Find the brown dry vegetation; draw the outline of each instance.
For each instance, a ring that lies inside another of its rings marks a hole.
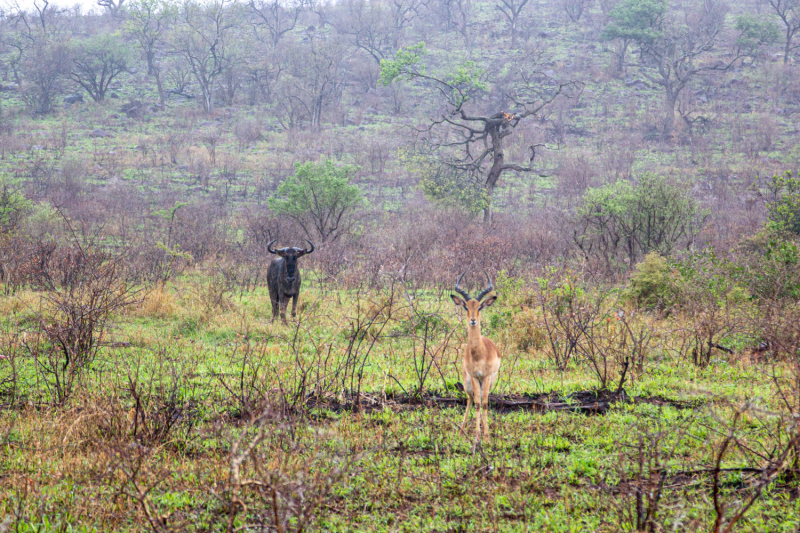
[[[51,6],[0,13],[0,531],[752,531],[796,531],[800,525],[800,267],[797,182],[782,172],[799,167],[800,70],[780,39],[759,44],[743,59],[737,17],[753,14],[781,25],[762,2],[671,2],[667,12],[695,25],[699,7],[723,17],[720,32],[675,103],[674,121],[664,115],[665,92],[652,78],[653,52],[631,46],[620,71],[618,42],[601,38],[617,2],[546,2],[523,6],[513,31],[491,1],[218,2],[164,11],[164,31],[149,56],[137,37],[148,3],[128,0],[89,14]],[[466,106],[478,116],[511,110],[514,65],[536,73],[535,83],[566,83],[571,90],[516,125],[504,142],[505,158],[518,166],[503,173],[491,195],[492,221],[479,221],[484,196],[462,193],[487,176],[490,159],[460,175],[455,152],[437,144],[436,121],[448,103],[436,89],[471,90],[447,77],[470,61],[483,70]],[[457,427],[463,408],[459,350],[466,328],[446,295],[461,272],[477,277],[484,268],[495,282],[499,303],[484,315],[484,331],[502,350],[501,378],[491,397],[493,444],[477,448]],[[350,177],[363,199],[327,239],[269,207],[298,164],[327,161],[358,167]],[[266,286],[267,242],[299,246],[308,237],[318,248],[300,260],[304,280],[296,322],[273,325]],[[101,94],[77,88],[75,66],[100,41],[129,63]],[[221,20],[218,74],[210,83],[191,71],[194,49],[185,36]],[[424,40],[427,79],[399,80],[384,87],[380,62]]]

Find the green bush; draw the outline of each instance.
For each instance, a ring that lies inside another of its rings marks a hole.
[[[671,308],[679,302],[681,291],[682,279],[676,268],[657,252],[652,252],[645,256],[644,260],[636,265],[635,270],[630,277],[630,282],[626,295],[639,307],[652,310],[663,310]]]
[[[796,178],[788,170],[783,176],[774,175],[767,183],[764,195],[767,196],[767,207],[770,224],[775,231],[787,231],[800,236],[800,171]]]
[[[738,259],[736,274],[741,285],[748,287],[753,296],[759,299],[777,300],[786,299],[800,300],[800,239],[792,232],[776,230],[774,225],[770,224],[762,231],[744,241],[739,248],[741,255]]]
[[[693,240],[705,218],[705,214],[700,211],[686,184],[651,174],[645,174],[635,181],[620,181],[587,190],[575,215],[574,241],[581,253],[589,260],[603,262],[610,273],[623,267],[631,270],[642,257],[651,252],[657,252],[667,256],[677,247]]]

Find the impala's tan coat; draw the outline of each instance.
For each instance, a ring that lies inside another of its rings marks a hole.
[[[478,409],[478,415],[476,420],[475,439],[476,444],[481,438],[481,425],[483,425],[483,437],[485,441],[489,442],[488,399],[489,392],[496,381],[501,361],[499,351],[493,341],[481,335],[480,311],[494,304],[497,298],[495,294],[481,304],[480,299],[493,288],[489,281],[489,288],[481,293],[477,298],[471,298],[456,285],[456,291],[463,295],[466,299],[451,295],[455,304],[463,308],[467,313],[467,321],[468,341],[463,347],[464,352],[462,362],[464,387],[467,394],[467,403],[465,415],[462,424],[462,430],[466,430],[466,425],[473,399]]]

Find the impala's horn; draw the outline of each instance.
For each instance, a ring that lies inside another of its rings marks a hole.
[[[479,301],[493,290],[493,286],[488,274],[484,268],[484,272],[486,276],[488,284],[488,287],[484,290],[479,293],[476,299]]]
[[[471,299],[471,298],[468,293],[460,289],[459,285],[461,281],[461,280],[466,273],[466,271],[460,275],[454,288],[455,291],[463,297],[464,297],[466,302],[467,301]]]

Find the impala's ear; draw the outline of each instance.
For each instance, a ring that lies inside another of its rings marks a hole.
[[[465,301],[459,297],[455,295],[452,294],[450,295],[455,305],[462,307],[466,310],[467,308]]]
[[[484,301],[483,301],[479,308],[479,310],[489,307],[493,305],[497,298],[497,295],[493,295]]]

